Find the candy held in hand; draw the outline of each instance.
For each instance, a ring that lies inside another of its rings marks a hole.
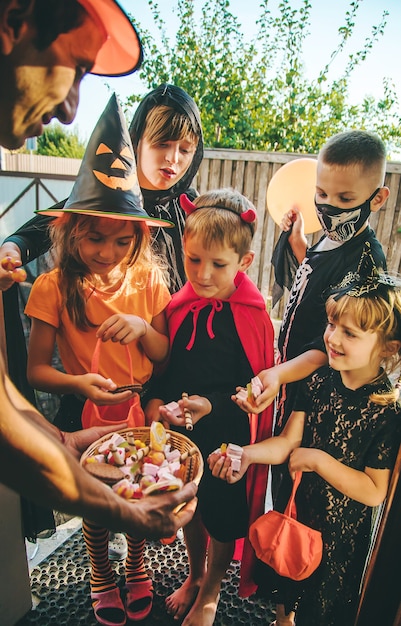
[[[257,376],[256,376],[251,379],[251,387],[252,393],[254,398],[257,398],[263,391],[263,385],[259,377]]]
[[[9,256],[7,256],[3,258],[1,262],[1,267],[6,271],[13,271],[16,266],[15,260],[11,257]]]
[[[173,401],[170,402],[164,405],[166,409],[170,412],[176,417],[180,417],[181,415],[181,410],[178,403],[179,402]]]
[[[177,401],[172,401],[164,405],[166,409],[174,415],[174,417],[184,417],[185,425],[186,430],[192,431],[193,429],[192,415],[188,408],[184,408],[182,412],[179,405]],[[182,394],[182,399],[188,398],[188,394],[184,391]]]
[[[27,279],[27,275],[26,271],[22,268],[19,267],[14,269],[11,273],[12,279],[16,282],[23,282]]]
[[[226,456],[231,459],[231,467],[233,471],[239,471],[241,466],[241,461],[243,449],[240,445],[234,444],[229,443],[226,450]]]
[[[184,408],[184,412],[183,410],[185,420],[185,424],[186,430],[192,431],[193,429],[192,415],[188,408]],[[182,394],[182,399],[186,398],[187,400],[188,396],[188,393],[184,392]]]
[[[241,460],[243,451],[242,447],[236,444],[228,443],[230,444],[222,443],[220,447],[215,450],[212,454],[216,453],[220,453],[224,457],[228,457],[231,462],[231,467],[233,471],[239,471],[241,466]]]
[[[9,256],[7,256],[2,259],[1,263],[1,267],[6,271],[11,272],[12,279],[16,282],[22,282],[26,280],[27,274],[25,270],[20,267],[20,261],[13,258]]]
[[[247,400],[250,402],[254,401],[253,400],[252,387],[251,383],[248,383],[246,388],[247,390]]]
[[[250,383],[247,384],[246,388],[240,389],[235,396],[237,400],[242,401],[246,401],[251,404],[253,404],[255,399],[262,393],[263,389],[263,385],[259,377],[257,376],[251,379]]]

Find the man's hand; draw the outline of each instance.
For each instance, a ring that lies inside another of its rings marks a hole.
[[[144,538],[151,539],[157,539],[170,537],[176,533],[178,529],[186,525],[192,518],[196,509],[197,503],[196,493],[197,487],[196,483],[190,482],[181,489],[177,491],[142,498],[138,503],[128,504],[136,509],[136,513],[140,511],[140,519],[136,515],[131,528],[125,523],[124,530],[138,539]],[[182,506],[184,502],[186,506]]]
[[[197,503],[196,493],[198,488],[195,483],[191,482],[179,490],[153,496],[147,496],[134,503],[128,502],[116,494],[119,504],[118,508],[123,520],[119,522],[120,529],[131,534],[137,538],[157,539],[171,536],[176,533],[179,528],[185,526],[192,518],[196,509]],[[107,426],[105,427],[95,427],[71,433],[64,433],[65,446],[78,460],[82,453],[95,441],[105,435],[110,434],[116,431],[116,426]],[[128,424],[119,424],[119,429],[125,428]]]
[[[26,278],[25,270],[19,269],[22,264],[20,251],[16,244],[12,242],[7,242],[0,247],[0,291],[6,291],[16,282],[21,282],[21,279]]]
[[[105,435],[115,433],[117,428],[114,424],[110,426],[94,427],[69,433],[64,431],[64,443],[66,447],[75,457],[79,459],[81,455],[91,444]],[[118,424],[118,430],[128,427],[128,424]]]

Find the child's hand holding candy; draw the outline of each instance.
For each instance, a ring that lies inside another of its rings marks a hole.
[[[275,399],[279,391],[281,382],[278,369],[284,366],[280,365],[269,369],[263,370],[248,383],[247,387],[236,387],[237,393],[230,398],[245,412],[258,414],[267,408]]]
[[[218,477],[230,483],[235,483],[244,475],[249,465],[249,461],[246,454],[247,447],[243,448],[235,444],[228,444],[223,443],[220,447],[212,452],[208,458],[208,464],[213,476]]]
[[[178,426],[184,427],[189,430],[203,417],[207,415],[211,412],[212,408],[210,401],[206,398],[198,395],[193,395],[189,396],[184,392],[181,399],[176,402],[174,401],[159,407],[159,412],[162,419],[168,423]]]

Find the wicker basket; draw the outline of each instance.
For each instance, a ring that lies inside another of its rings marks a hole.
[[[198,447],[186,436],[174,431],[166,430],[166,432],[169,436],[168,443],[171,445],[171,449],[178,449],[181,454],[185,452],[190,453],[186,459],[181,464],[185,469],[185,474],[183,478],[183,483],[192,482],[199,483],[203,473],[203,461],[201,453]],[[135,439],[138,439],[148,445],[150,441],[150,427],[136,427],[134,428],[128,428],[116,431],[126,440],[128,433],[133,433]],[[113,433],[109,433],[91,444],[88,448],[82,455],[80,461],[83,467],[87,458],[97,454],[99,446],[104,442],[109,440]]]

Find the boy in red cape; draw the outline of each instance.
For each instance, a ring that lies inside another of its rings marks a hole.
[[[250,595],[255,589],[250,577],[254,554],[247,540],[241,557],[243,538],[247,536],[249,524],[263,513],[267,479],[267,468],[258,467],[233,489],[212,476],[206,461],[209,454],[225,440],[240,445],[271,436],[273,411],[271,406],[260,415],[249,418],[230,399],[239,384],[245,384],[255,376],[263,363],[266,369],[274,364],[274,332],[262,295],[245,273],[253,261],[254,255],[250,248],[256,225],[256,212],[252,204],[241,194],[229,188],[207,193],[195,199],[194,204],[181,198],[182,205],[189,215],[186,220],[183,240],[187,283],[173,298],[166,310],[170,340],[170,354],[168,366],[156,385],[157,397],[145,409],[149,419],[162,419],[191,438],[199,446],[205,461],[205,469],[199,488],[199,501],[196,520],[184,531],[190,566],[189,576],[182,586],[166,599],[168,612],[179,620],[189,611],[183,622],[185,626],[214,624],[221,582],[233,557],[242,559],[240,595]],[[184,408],[191,412],[193,431],[185,430]],[[190,397],[181,400],[182,392],[188,393]]]

